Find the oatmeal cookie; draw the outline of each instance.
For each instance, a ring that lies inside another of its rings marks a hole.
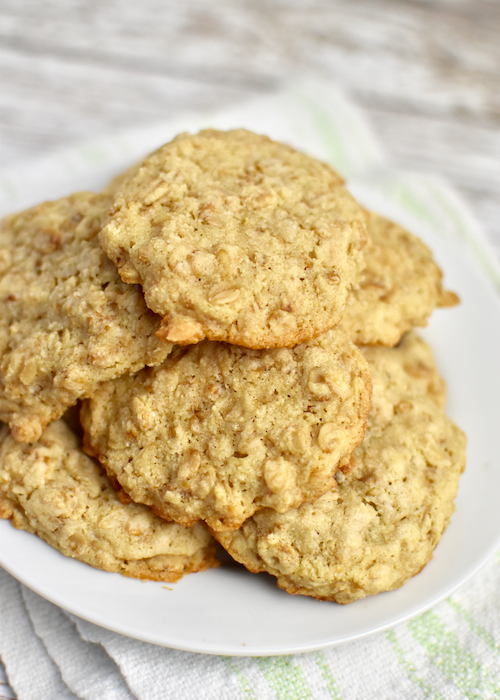
[[[164,318],[158,336],[178,344],[192,344],[206,338],[254,348],[291,347],[316,336],[339,323],[348,294],[362,268],[362,251],[366,237],[365,216],[336,173],[325,165],[282,144],[241,129],[227,132],[208,130],[193,135],[183,133],[148,157],[135,175],[123,184],[115,200],[112,218],[100,235],[102,246],[115,263],[124,282],[142,284],[147,305]]]
[[[359,345],[376,345],[395,346],[404,333],[412,327],[425,326],[428,318],[436,307],[452,306],[458,303],[458,297],[452,292],[443,290],[441,270],[434,260],[431,252],[423,242],[400,226],[374,213],[367,213],[369,242],[365,250],[365,267],[359,278],[359,286],[351,294],[341,322],[353,341]]]
[[[317,497],[333,487],[340,460],[346,460],[363,437],[370,402],[371,384],[368,366],[362,354],[349,340],[344,331],[337,327],[313,340],[292,348],[255,350],[209,341],[175,350],[159,368],[144,370],[137,375],[102,384],[91,400],[83,404],[84,448],[98,458],[134,501],[149,504],[157,513],[188,526],[202,518],[214,529],[235,529],[258,509],[267,506],[281,512]]]
[[[373,378],[373,406],[364,440],[354,453],[355,466],[348,475],[338,474],[338,487],[315,501],[280,514],[268,509],[260,510],[236,532],[216,532],[215,536],[233,557],[254,572],[266,571],[277,577],[278,585],[289,592],[345,603],[384,591],[396,589],[421,570],[429,560],[445,529],[453,512],[459,477],[465,466],[465,438],[461,430],[445,416],[439,404],[441,399],[421,377],[410,372],[398,391],[398,381],[408,364],[408,353],[395,349],[372,349],[368,355]],[[391,353],[400,360],[390,363],[386,357]],[[379,358],[383,369],[379,374]]]
[[[123,284],[114,266],[101,249],[97,235],[108,215],[111,196],[82,192],[51,202],[47,202],[3,219],[0,229],[0,296],[2,311],[0,316],[0,420],[9,423],[15,438],[26,443],[36,441],[46,425],[57,418],[79,398],[89,396],[98,382],[162,362],[173,347],[155,335],[161,319],[146,307],[140,286]]]
[[[430,399],[443,410],[446,402],[446,386],[444,380],[438,371],[431,347],[414,331],[410,331],[405,335],[396,348],[380,346],[363,347],[361,349],[371,368],[373,389],[372,398],[372,405],[369,417],[370,422],[386,422],[394,413],[394,409],[404,396],[409,400],[422,395]]]
[[[11,519],[15,527],[34,533],[65,555],[89,564],[94,567],[136,578],[164,581],[176,581],[187,573],[204,570],[219,565],[215,555],[216,543],[201,522],[189,528],[160,519],[145,506],[132,503],[123,503],[97,463],[82,452],[76,437],[62,420],[53,423],[44,430],[38,442],[30,445],[16,443],[5,426],[0,433],[0,517]]]

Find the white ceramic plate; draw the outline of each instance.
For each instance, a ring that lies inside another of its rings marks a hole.
[[[462,302],[458,308],[437,311],[423,334],[431,343],[449,388],[448,414],[465,430],[468,438],[468,461],[456,502],[457,509],[431,563],[401,589],[343,606],[287,594],[276,587],[273,576],[248,574],[241,566],[229,563],[219,569],[190,575],[173,585],[138,581],[99,571],[63,556],[36,537],[14,529],[8,521],[0,521],[0,564],[16,578],[47,599],[86,620],[137,639],[182,650],[225,655],[274,655],[310,651],[356,639],[392,626],[425,611],[468,579],[500,544],[500,519],[498,515],[498,494],[500,490],[500,307],[493,292],[475,268],[435,235],[381,195],[376,183],[364,181],[351,187],[363,203],[412,227],[431,247],[444,270],[446,285],[460,295]],[[88,163],[78,171],[74,164],[68,177],[47,183],[47,163],[30,169],[29,200],[11,203],[17,208],[73,190],[101,186],[115,168],[111,165],[89,168]],[[117,168],[126,165],[117,161]]]

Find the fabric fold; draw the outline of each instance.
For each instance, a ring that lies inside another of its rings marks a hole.
[[[71,615],[83,639],[90,642],[100,643],[117,663],[130,688],[138,700],[162,700],[175,697],[176,700],[191,700],[197,697],[209,700],[239,700],[245,698],[238,683],[237,675],[223,657],[198,654],[170,649],[127,638],[104,629]]]
[[[68,687],[62,679],[60,671],[49,655],[42,641],[36,634],[22,597],[20,584],[0,567],[0,656],[6,668],[9,683],[20,700],[81,700]]]
[[[59,669],[64,681],[71,690],[83,700],[134,700],[115,662],[100,644],[95,644],[82,639],[74,622],[60,609],[23,586],[21,592],[35,631],[41,639],[54,662]]]

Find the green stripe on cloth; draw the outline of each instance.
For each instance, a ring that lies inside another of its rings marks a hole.
[[[395,182],[391,181],[391,194],[400,204],[404,209],[418,217],[419,219],[428,223],[439,236],[439,229],[440,219],[429,208],[423,201],[422,196],[415,192],[411,184],[409,185],[401,179]]]
[[[240,670],[235,662],[232,657],[223,657],[224,662],[227,666],[235,675],[241,690],[244,696],[248,700],[258,700],[249,685],[245,677]]]
[[[329,162],[334,164],[342,173],[349,172],[351,163],[346,148],[345,141],[332,123],[331,115],[327,113],[316,103],[308,96],[302,95],[302,103],[306,105],[313,123],[313,129],[321,139],[324,145],[326,153],[325,154]]]
[[[500,267],[488,246],[462,217],[457,203],[452,201],[453,196],[430,178],[425,178],[403,174],[398,177],[389,177],[380,183],[380,191],[393,201],[397,202],[404,209],[432,227],[433,231],[438,235],[442,236],[440,229],[444,221],[455,238],[462,239],[472,252],[486,274],[496,287],[500,290]]]
[[[445,700],[443,696],[436,690],[433,690],[429,684],[419,676],[417,670],[407,658],[403,649],[398,640],[394,631],[390,630],[385,634],[392,647],[400,664],[405,671],[409,680],[423,691],[426,699],[433,700]]]
[[[373,133],[371,128],[359,110],[355,109],[346,95],[336,87],[326,84],[322,86],[311,85],[307,88],[292,89],[288,92],[297,102],[297,113],[307,115],[310,122],[309,139],[312,133],[318,139],[324,154],[321,159],[327,157],[331,165],[349,179],[361,172],[371,171],[382,166],[385,161],[378,142]]]
[[[308,686],[300,667],[292,663],[290,657],[258,657],[257,662],[259,667],[277,698],[277,700],[310,700],[312,697]]]
[[[500,289],[500,269],[495,257],[492,257],[491,251],[485,248],[481,240],[470,229],[463,221],[456,208],[443,191],[437,188],[433,188],[433,193],[448,217],[453,220],[456,232],[465,240],[474,252],[476,257],[493,283]]]
[[[500,652],[500,645],[496,643],[494,639],[478,622],[474,620],[471,614],[457,601],[450,597],[447,602],[467,623],[472,631],[474,631],[493,651]]]
[[[320,670],[327,689],[332,699],[333,700],[343,700],[334,677],[323,653],[321,652],[316,652],[316,664]]]
[[[424,649],[431,663],[462,692],[471,700],[500,697],[500,687],[492,676],[488,668],[484,667],[468,652],[462,646],[454,633],[447,630],[441,620],[433,611],[429,611],[420,617],[408,623],[408,628],[414,637]],[[488,695],[483,695],[484,691]]]

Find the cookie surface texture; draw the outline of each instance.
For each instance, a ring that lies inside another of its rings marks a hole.
[[[52,202],[45,203],[3,219],[0,230],[0,298],[2,309],[0,316],[0,420],[9,423],[16,440],[34,442],[49,422],[56,419],[80,397],[89,396],[98,382],[163,361],[173,347],[155,336],[161,319],[146,307],[140,286],[123,284],[114,266],[100,247],[97,235],[108,215],[111,196],[83,192]]]
[[[356,465],[346,476],[340,475],[338,487],[315,501],[280,515],[268,509],[258,512],[236,532],[216,533],[216,537],[233,557],[253,572],[266,571],[277,577],[278,585],[288,591],[344,604],[374,594],[395,589],[420,571],[429,560],[445,529],[454,510],[453,500],[457,492],[459,477],[465,465],[465,439],[463,433],[444,414],[430,386],[417,378],[409,390],[407,380],[397,396],[396,386],[402,367],[393,362],[392,377],[388,369],[391,364],[384,355],[399,350],[382,348],[382,374],[378,376],[378,349],[373,350],[369,359],[373,378],[373,404],[376,410],[371,412],[364,440],[354,453]],[[384,385],[389,387],[388,395],[384,395]]]
[[[76,437],[63,421],[56,421],[45,429],[39,441],[31,445],[21,444],[13,439],[5,426],[0,433],[0,517],[11,519],[15,527],[34,533],[65,555],[105,570],[136,578],[167,581],[177,581],[183,574],[202,570],[219,565],[215,555],[216,543],[202,524],[189,528],[167,522],[154,514],[146,507],[132,503],[123,504],[99,466],[81,450]]]
[[[421,240],[398,225],[374,213],[369,213],[367,229],[370,241],[364,250],[365,266],[359,278],[359,287],[351,293],[342,321],[343,326],[357,345],[376,345],[395,346],[406,331],[417,326],[426,326],[428,318],[437,306],[454,306],[459,300],[453,293],[443,290],[441,270],[434,260],[431,252]]]
[[[351,286],[356,283],[362,264],[362,250],[366,240],[365,215],[331,168],[289,147],[244,130],[226,132],[207,130],[196,135],[182,134],[147,158],[137,174],[123,184],[114,202],[114,214],[101,235],[101,243],[126,282],[142,284],[148,306],[163,317],[161,336],[177,344],[191,344],[206,338],[255,348],[290,347],[312,338],[338,324]]]
[[[423,396],[435,403],[437,407],[444,409],[446,401],[446,385],[437,368],[431,347],[413,330],[405,335],[396,348],[377,346],[360,348],[371,367],[373,390],[369,422],[384,424],[394,415],[395,408],[402,400],[409,401]]]
[[[339,461],[349,456],[362,439],[370,404],[371,382],[366,360],[341,329],[336,328],[307,343],[291,348],[255,350],[209,341],[175,350],[162,366],[103,384],[93,398],[84,404],[82,417],[85,433],[85,449],[98,458],[134,501],[145,503],[161,514],[185,525],[202,518],[214,529],[235,529],[258,509],[267,506],[281,511],[317,497],[334,486]]]

